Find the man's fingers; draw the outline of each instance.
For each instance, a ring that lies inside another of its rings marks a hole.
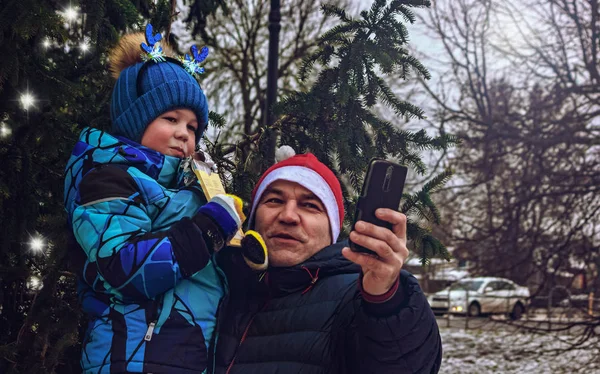
[[[397,237],[406,240],[406,225],[407,219],[405,215],[399,212],[389,209],[381,208],[377,209],[375,213],[378,218],[383,220],[392,224],[392,230]]]
[[[352,251],[349,247],[343,247],[342,253],[347,259],[359,265],[364,268],[372,269],[376,268],[382,264],[381,260],[371,255]]]
[[[393,257],[395,251],[388,243],[388,242],[378,238],[362,234],[356,231],[352,231],[350,234],[350,239],[352,242],[374,251],[377,255],[386,261]],[[389,236],[394,236],[388,229],[384,229]],[[392,238],[387,238],[393,241],[398,241],[398,238],[394,237]],[[399,245],[397,251],[401,250]],[[381,234],[384,236],[386,234]]]
[[[364,236],[373,238],[377,240],[385,242],[394,252],[399,252],[406,243],[406,238],[398,236],[396,233],[384,227],[374,225],[370,223],[362,221],[356,223],[353,231]],[[367,245],[364,246],[368,247],[372,249]],[[402,226],[402,223],[398,224]]]
[[[369,274],[377,274],[376,276],[381,279],[396,277],[397,275],[396,267],[387,263],[382,261],[381,259],[371,255],[352,251],[348,246],[342,249],[342,254],[349,260],[361,266],[363,273],[372,272]]]

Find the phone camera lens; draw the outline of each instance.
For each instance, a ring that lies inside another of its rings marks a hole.
[[[383,184],[383,191],[385,192],[389,192],[390,188],[393,170],[393,166],[389,166],[386,171],[386,173]]]

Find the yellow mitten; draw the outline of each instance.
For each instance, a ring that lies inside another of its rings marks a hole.
[[[235,195],[231,194],[224,195],[233,199],[233,205],[242,223],[245,221],[246,217],[243,212],[243,203],[242,199]]]
[[[250,268],[256,271],[263,271],[267,269],[268,265],[268,253],[266,245],[261,235],[257,232],[253,230],[248,230],[241,242],[242,248],[242,253],[245,261]]]
[[[237,231],[241,228],[242,224],[246,218],[242,211],[243,201],[238,197],[233,195],[217,194],[208,203],[199,208],[198,212],[192,219],[205,235],[205,240],[212,251],[218,251],[233,238]]]

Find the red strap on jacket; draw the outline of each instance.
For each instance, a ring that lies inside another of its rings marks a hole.
[[[309,291],[317,281],[320,269],[321,268],[317,268],[315,275],[313,276],[309,269],[304,266],[301,267],[305,270],[306,270],[309,275],[311,279],[311,284],[301,293],[302,295]]]

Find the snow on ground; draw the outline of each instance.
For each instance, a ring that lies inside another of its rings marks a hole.
[[[469,330],[440,327],[443,344],[443,359],[440,373],[472,373],[476,374],[495,373],[587,373],[600,373],[600,347],[596,346],[591,348],[557,353],[551,350],[566,348],[564,341],[568,339],[573,340],[574,336],[539,335],[528,332],[516,332],[473,329]]]

